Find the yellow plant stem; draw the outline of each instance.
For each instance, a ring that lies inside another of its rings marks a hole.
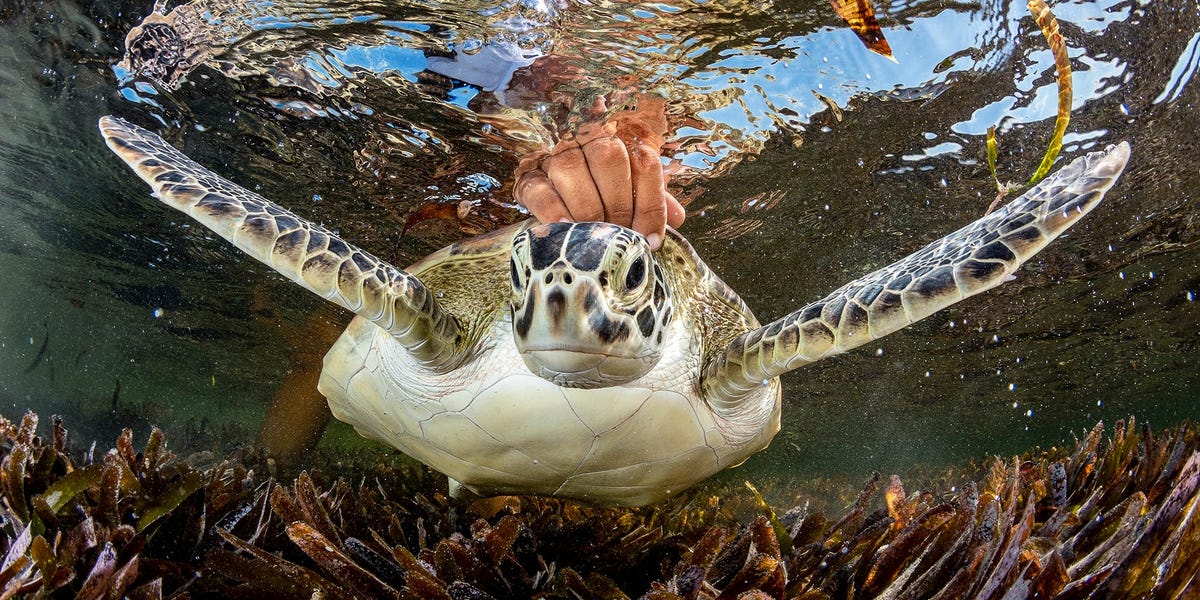
[[[1062,140],[1069,122],[1072,103],[1072,83],[1070,62],[1065,42],[1060,32],[1057,20],[1044,0],[1028,0],[1028,7],[1046,39],[1055,59],[1059,96],[1058,111],[1053,136],[1040,165],[1030,180],[1030,184],[1036,183],[1048,173],[1062,147]]]

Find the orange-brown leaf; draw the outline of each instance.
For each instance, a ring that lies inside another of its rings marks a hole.
[[[891,50],[876,19],[874,7],[869,0],[829,0],[835,11],[850,27],[868,49],[890,59],[895,60]]]

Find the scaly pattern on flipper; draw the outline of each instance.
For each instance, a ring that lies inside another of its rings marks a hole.
[[[364,317],[392,334],[418,360],[436,371],[456,367],[465,351],[458,322],[444,310],[419,279],[340,239],[337,235],[215,174],[195,162],[151,132],[114,117],[102,117],[98,125],[109,147],[149,184],[162,202],[178,209],[301,286]]]
[[[1130,155],[1129,144],[1123,143],[1080,158],[1007,205],[903,259],[840,288],[823,299],[760,328],[741,335],[705,365],[702,381],[705,397],[715,404],[736,403],[774,378],[792,369],[854,348],[902,328],[956,302],[1001,284],[1023,263],[1095,207],[1122,172]]]

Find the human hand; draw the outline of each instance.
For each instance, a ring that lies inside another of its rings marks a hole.
[[[522,160],[515,173],[514,198],[542,222],[573,221],[604,221],[628,227],[646,236],[653,250],[661,245],[666,226],[679,227],[685,219],[685,209],[666,188],[667,178],[659,158],[666,126],[662,100],[643,98],[637,110],[624,111],[604,122],[584,124],[570,139],[563,139],[552,149],[531,154]]]

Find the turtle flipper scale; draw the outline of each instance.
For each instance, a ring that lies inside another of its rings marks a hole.
[[[1131,151],[1127,142],[1079,158],[1015,200],[971,224],[890,265],[846,285],[826,297],[765,326],[743,334],[706,364],[702,377],[706,398],[718,404],[731,404],[755,392],[766,381],[800,366],[846,351],[893,332],[954,303],[1003,283],[1018,267],[1099,204],[1124,169]]]
[[[99,127],[109,147],[152,187],[156,198],[188,215],[297,284],[360,315],[391,333],[416,358],[433,369],[447,369],[457,363],[462,353],[460,327],[417,278],[340,239],[337,235],[209,171],[152,133],[116,117],[108,116],[100,118]]]

